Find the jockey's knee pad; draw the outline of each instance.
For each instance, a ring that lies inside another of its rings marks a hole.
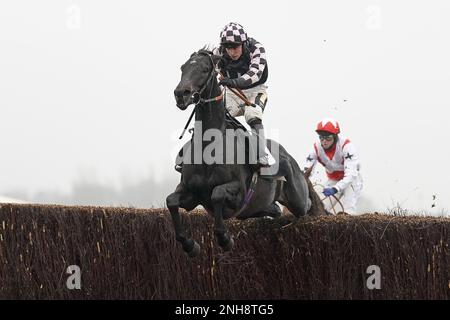
[[[256,96],[255,100],[255,104],[261,107],[262,110],[264,111],[267,101],[267,95],[264,93],[260,93]]]

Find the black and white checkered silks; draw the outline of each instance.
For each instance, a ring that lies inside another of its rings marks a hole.
[[[262,75],[267,63],[265,51],[264,47],[259,43],[255,41],[254,50],[250,54],[251,61],[250,62],[249,71],[241,76],[244,80],[244,86],[249,86],[259,81]]]
[[[243,87],[248,87],[259,81],[267,64],[264,46],[263,47],[260,43],[253,39],[249,39],[251,43],[250,48],[250,61],[249,70],[244,74],[238,78],[240,83]],[[262,120],[263,112],[263,107],[253,108],[255,107],[243,107],[243,102],[229,90],[227,90],[227,108],[233,116],[238,116],[245,115],[246,121],[248,122],[255,118],[258,118]],[[243,90],[249,100],[253,103],[261,104],[265,105],[267,98],[267,87],[264,83],[251,88]],[[215,48],[212,53],[216,55],[221,55],[219,48]]]
[[[251,50],[250,55],[250,61],[249,70],[238,79],[241,79],[239,85],[243,87],[248,87],[259,81],[267,64],[266,56],[266,52],[264,48],[260,43],[253,39],[250,40],[254,40],[249,49]],[[213,50],[213,54],[217,55],[221,55],[218,47]]]
[[[247,35],[243,28],[240,24],[236,23],[230,23],[225,26],[220,35],[222,44],[227,43],[242,43],[246,41],[247,39]]]

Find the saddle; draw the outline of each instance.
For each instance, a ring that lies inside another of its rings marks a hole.
[[[245,132],[248,132],[247,128],[243,125],[242,125],[240,121],[239,121],[235,118],[227,111],[226,114],[225,121],[227,125],[227,128],[241,129]]]
[[[280,163],[276,160],[275,164],[268,168],[262,168],[264,169],[261,173],[261,168],[256,164],[248,164],[252,172],[252,176],[256,172],[259,177],[266,179],[273,179],[285,181],[284,175],[279,172]],[[235,118],[228,112],[226,112],[225,120],[227,129],[241,130],[245,135],[247,137],[244,141],[245,155],[247,160],[250,159],[250,142],[247,134],[249,131],[240,121]],[[183,161],[183,157],[182,149],[177,156],[175,170],[181,173],[181,165]],[[193,128],[188,130],[192,135],[191,141],[193,137]],[[189,141],[187,144],[191,142]]]

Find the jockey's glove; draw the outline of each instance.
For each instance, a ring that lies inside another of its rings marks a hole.
[[[221,80],[220,80],[219,84],[223,86],[226,86],[232,88],[237,88],[237,83],[236,79],[231,79],[226,77]]]
[[[336,188],[332,187],[328,187],[323,189],[323,194],[328,197],[329,196],[331,196],[337,193],[339,191]]]

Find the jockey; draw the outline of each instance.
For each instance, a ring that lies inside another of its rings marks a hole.
[[[339,135],[340,131],[338,122],[333,119],[327,118],[318,123],[316,130],[319,136],[319,143],[314,143],[314,150],[307,157],[305,168],[306,175],[308,176],[317,162],[319,162],[325,167],[328,180],[322,193],[332,201],[324,201],[326,210],[330,211],[336,204],[336,199],[330,196],[335,195],[341,202],[346,213],[355,214],[357,203],[361,193],[363,183],[360,171],[360,163],[358,154],[354,145],[350,140]]]
[[[217,65],[223,78],[219,82],[220,85],[231,88],[240,89],[252,105],[248,106],[230,90],[226,90],[226,107],[231,116],[235,117],[240,116],[244,116],[247,123],[251,128],[252,136],[255,135],[256,139],[249,139],[253,149],[256,150],[256,162],[259,167],[270,167],[276,161],[267,147],[263,123],[262,124],[263,113],[267,100],[266,86],[265,83],[268,77],[268,71],[265,50],[263,46],[253,38],[249,38],[241,25],[236,23],[229,23],[223,29],[220,34],[220,47],[213,49],[213,54],[222,57]],[[181,173],[182,169],[182,162],[177,158],[176,170]],[[181,157],[181,150],[178,156]]]
[[[257,139],[257,164],[262,167],[269,167],[274,159],[267,148],[262,120],[263,116],[263,112],[267,102],[267,96],[265,83],[268,77],[268,70],[265,49],[259,42],[252,38],[249,38],[241,25],[237,23],[229,23],[223,29],[220,34],[220,47],[215,49],[213,53],[222,57],[218,65],[221,73],[224,77],[218,84],[229,87],[241,89],[247,98],[253,104],[247,107],[242,100],[229,90],[226,91],[226,107],[232,117],[244,116],[247,123],[251,128],[252,134],[256,134]]]

